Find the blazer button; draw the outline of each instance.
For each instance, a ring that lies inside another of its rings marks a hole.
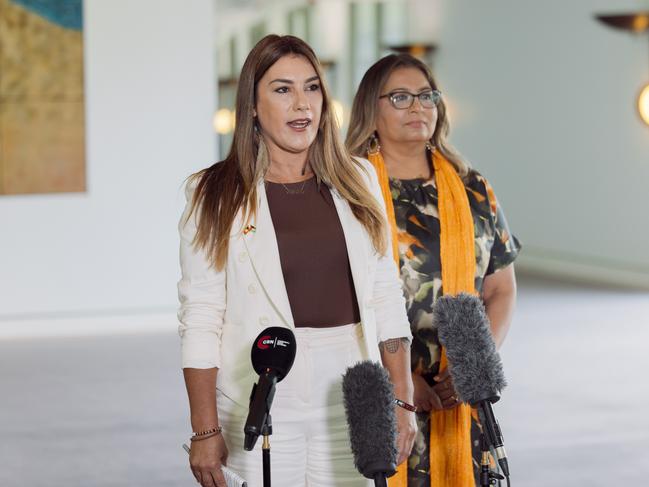
[[[264,316],[262,317],[261,317],[259,321],[262,326],[267,326],[269,324],[269,320],[268,317]]]
[[[246,261],[247,257],[247,253],[244,251],[243,251],[238,254],[238,261],[242,263]]]
[[[257,291],[257,289],[255,285],[254,284],[250,284],[248,287],[248,290],[250,294],[255,294]]]

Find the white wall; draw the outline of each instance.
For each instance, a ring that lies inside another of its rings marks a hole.
[[[421,21],[410,37],[439,43],[435,70],[451,105],[453,120],[452,142],[492,181],[513,229],[526,245],[518,267],[557,274],[649,286],[649,228],[644,194],[649,183],[649,129],[638,121],[633,102],[641,84],[649,80],[649,47],[646,37],[635,37],[606,28],[593,20],[593,13],[611,11],[608,0],[545,1],[518,0],[409,0],[414,16],[439,15],[426,32]],[[182,205],[181,182],[189,173],[212,162],[216,153],[210,120],[215,106],[214,15],[211,0],[141,0],[85,1],[85,24],[88,193],[0,197],[0,336],[52,329],[83,330],[93,326],[108,330],[95,316],[140,314],[140,324],[155,327],[162,315],[171,327],[178,273],[176,223]],[[619,0],[614,9],[620,11],[647,8],[649,1]],[[56,322],[40,319],[55,316]]]
[[[641,85],[649,81],[649,39],[609,29],[594,20],[594,13],[635,11],[647,7],[647,1],[618,0],[613,7],[609,0],[544,1],[484,0],[435,0],[443,17],[432,37],[440,44],[435,70],[452,107],[452,141],[493,183],[513,229],[526,245],[518,267],[556,275],[649,286],[649,220],[646,194],[649,183],[649,128],[640,122],[634,104]]]
[[[31,326],[29,319],[55,315],[60,318],[100,314],[171,313],[176,305],[175,284],[179,276],[176,226],[184,200],[180,185],[188,174],[213,162],[217,152],[210,122],[215,105],[215,86],[212,0],[150,0],[86,0],[84,7],[88,190],[83,194],[0,196],[0,335],[20,334],[20,327]],[[48,324],[42,321],[39,328],[46,331]]]
[[[435,70],[450,105],[452,117],[452,141],[469,160],[491,180],[510,220],[511,226],[526,248],[517,263],[519,269],[569,278],[649,287],[649,226],[644,193],[649,181],[649,129],[637,117],[635,102],[640,87],[649,80],[649,35],[633,36],[604,26],[594,19],[595,13],[649,10],[649,0],[587,0],[562,1],[514,0],[402,0],[403,7],[409,14],[406,31],[401,33],[404,41],[438,43]],[[345,40],[344,22],[326,26],[327,12],[349,12],[347,0],[328,0],[317,3],[313,46],[327,58],[338,58],[339,98],[348,102],[347,83],[348,69],[347,48],[333,54],[328,47],[329,38]],[[262,6],[276,5],[275,15],[282,15],[281,5],[298,4],[298,0],[267,0]],[[236,25],[222,17],[223,24]]]

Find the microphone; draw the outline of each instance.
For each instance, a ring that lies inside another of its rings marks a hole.
[[[244,444],[244,449],[249,451],[253,449],[257,440],[268,420],[271,407],[274,397],[276,384],[284,378],[290,370],[294,362],[296,351],[296,342],[294,334],[290,329],[281,327],[269,327],[260,333],[253,344],[251,352],[251,359],[254,370],[260,375],[259,380],[251,389],[249,412],[244,428],[245,437]]]
[[[374,480],[375,486],[387,487],[387,478],[395,474],[398,451],[396,446],[397,432],[394,405],[395,398],[392,384],[386,371],[379,363],[364,360],[349,368],[343,376],[343,384],[344,406],[348,423],[351,447],[356,468],[364,477]]]
[[[433,325],[437,327],[440,342],[445,347],[449,365],[449,371],[459,398],[464,402],[479,408],[481,422],[489,440],[496,453],[497,460],[505,476],[509,478],[509,470],[502,432],[491,405],[500,399],[499,393],[506,385],[501,361],[496,349],[483,303],[478,297],[463,292],[455,296],[444,296],[438,299],[433,308]]]

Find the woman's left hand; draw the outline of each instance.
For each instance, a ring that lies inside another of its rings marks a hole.
[[[448,368],[446,368],[436,376],[433,378],[437,383],[432,386],[433,389],[440,399],[442,403],[442,407],[445,409],[451,409],[459,405],[461,402],[456,391]]]
[[[395,407],[397,427],[397,442],[398,456],[397,465],[399,465],[408,459],[413,447],[417,428],[415,413],[398,406]]]

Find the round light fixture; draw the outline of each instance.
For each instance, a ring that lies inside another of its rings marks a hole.
[[[217,111],[214,116],[213,121],[214,130],[219,134],[225,135],[233,131],[235,122],[235,117],[234,112],[226,108],[222,108]]]
[[[649,83],[647,83],[641,91],[638,97],[638,108],[639,114],[643,121],[649,126]]]

